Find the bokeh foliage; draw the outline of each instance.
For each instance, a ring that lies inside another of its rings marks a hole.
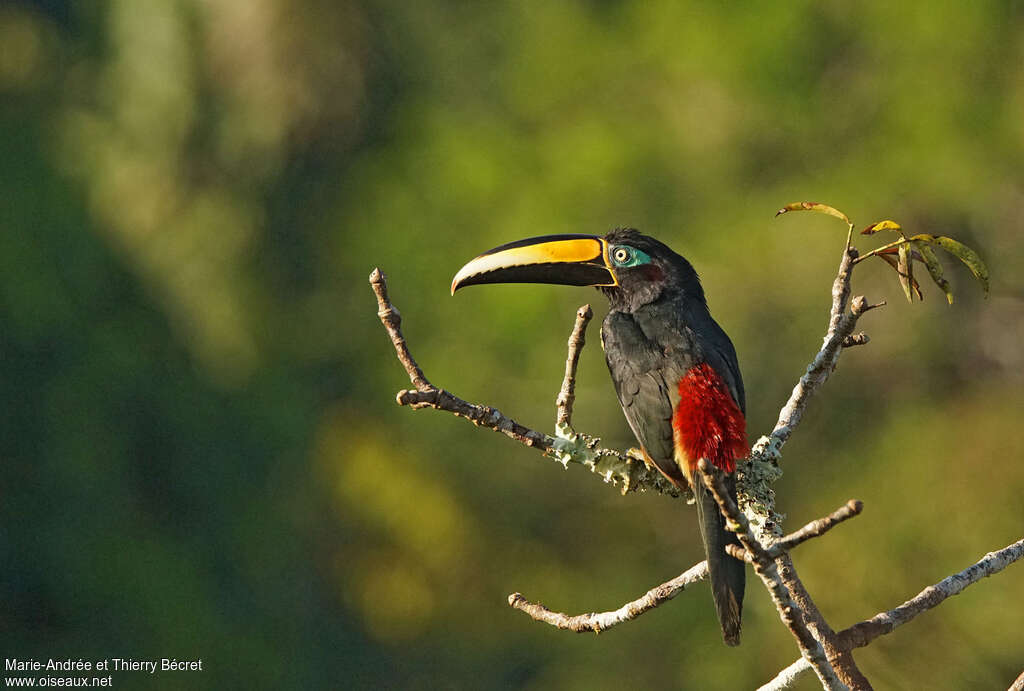
[[[742,648],[721,646],[708,594],[700,589],[604,637],[574,636],[535,624],[503,605],[513,589],[569,612],[610,608],[689,567],[701,553],[689,508],[666,498],[618,495],[594,479],[448,416],[397,409],[392,394],[406,384],[377,320],[366,276],[375,264],[385,270],[415,353],[435,382],[548,431],[575,307],[601,297],[581,288],[498,286],[447,296],[448,281],[464,260],[503,241],[550,232],[600,232],[625,223],[656,235],[689,257],[702,273],[713,311],[735,341],[746,380],[752,434],[767,430],[823,332],[841,238],[812,214],[771,222],[780,202],[825,199],[858,219],[895,218],[914,233],[953,236],[979,251],[991,270],[991,299],[983,301],[963,266],[947,267],[958,298],[907,305],[881,261],[858,266],[854,289],[890,306],[863,319],[872,343],[849,353],[785,452],[778,502],[794,527],[854,496],[865,501],[866,514],[796,556],[806,583],[837,628],[887,607],[1021,535],[1024,464],[1015,432],[1024,402],[1024,288],[1020,218],[1024,195],[1024,12],[1019,2],[754,3],[737,9],[718,2],[370,2],[314,0],[126,0],[73,3],[23,0],[0,5],[0,436],[1,646],[7,656],[204,657],[208,671],[192,680],[197,688],[743,688],[765,681],[796,655],[765,594],[751,588]],[[1022,668],[1024,579],[1018,565],[857,655],[878,688],[1004,688]],[[631,443],[593,334],[580,368],[576,424],[621,448]]]

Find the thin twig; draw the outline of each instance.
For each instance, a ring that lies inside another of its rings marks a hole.
[[[743,546],[752,556],[754,570],[767,588],[783,622],[791,632],[796,640],[803,656],[818,676],[824,688],[831,690],[850,688],[841,681],[829,661],[822,645],[812,634],[803,618],[801,608],[792,598],[778,571],[777,565],[766,549],[753,534],[748,520],[731,498],[725,487],[722,474],[711,466],[706,459],[701,459],[698,466],[706,485]]]
[[[1008,689],[1008,691],[1024,691],[1024,673],[1023,671],[1011,685]]]
[[[401,314],[389,301],[385,275],[378,268],[374,268],[369,277],[369,281],[377,298],[378,306],[378,315],[389,335],[396,351],[396,355],[408,374],[413,385],[418,390],[423,391],[430,390],[434,388],[412,356],[401,331]]]
[[[770,556],[775,557],[812,538],[820,537],[840,523],[860,514],[863,509],[863,503],[858,500],[852,499],[828,516],[818,519],[807,524],[798,530],[773,543],[768,550]]]
[[[820,537],[840,523],[860,514],[863,508],[863,503],[858,500],[852,499],[831,514],[808,523],[798,530],[772,543],[766,550],[769,557],[774,559],[806,541],[815,538]],[[746,549],[733,544],[727,546],[727,550],[733,556],[748,563],[753,563],[753,557]]]
[[[879,637],[887,634],[921,614],[935,607],[949,597],[958,594],[971,585],[1004,569],[1011,564],[1024,558],[1024,538],[1000,550],[989,553],[966,569],[922,590],[919,594],[894,609],[880,613],[869,619],[858,623],[838,633],[839,643],[848,650],[866,646]],[[802,657],[790,665],[772,680],[761,687],[759,691],[775,691],[788,688],[799,675],[811,668]]]
[[[934,607],[949,597],[959,594],[967,587],[1006,568],[1007,566],[1024,557],[1024,538],[998,551],[989,553],[977,562],[962,571],[948,577],[936,584],[925,589],[919,594],[890,611],[877,614],[869,620],[854,625],[840,634],[842,641],[851,648],[863,647],[879,636],[887,634],[924,612]]]
[[[801,419],[810,397],[823,384],[834,369],[844,340],[852,331],[866,304],[862,297],[855,299],[851,311],[846,313],[846,307],[849,300],[852,262],[857,252],[851,249],[844,252],[832,291],[833,300],[828,329],[821,349],[795,387],[790,398],[780,412],[779,418],[771,436],[778,440],[777,449],[781,447],[789,438]]]
[[[811,397],[827,380],[837,363],[844,344],[853,331],[861,315],[881,305],[870,305],[862,295],[850,299],[852,270],[858,255],[856,248],[846,245],[832,289],[832,304],[829,317],[829,324],[821,348],[795,386],[790,397],[780,412],[778,420],[771,434],[761,438],[754,446],[752,459],[777,460],[783,446],[799,423]]]
[[[593,312],[589,304],[581,306],[577,311],[575,324],[568,340],[568,350],[564,377],[556,402],[557,413],[556,420],[556,426],[570,426],[575,398],[575,387],[576,373],[581,352],[585,344],[585,338],[586,328],[593,316]]]
[[[827,380],[835,368],[844,345],[851,336],[860,316],[884,303],[869,305],[861,295],[850,300],[853,263],[858,251],[850,245],[848,236],[831,292],[832,298],[828,326],[820,348],[793,389],[789,398],[781,409],[776,423],[771,433],[762,436],[754,443],[748,460],[740,462],[737,483],[743,509],[760,539],[767,540],[782,535],[782,516],[775,511],[773,483],[782,475],[779,466],[782,448],[798,425],[812,396]]]
[[[414,409],[431,408],[443,410],[471,421],[478,426],[485,427],[504,434],[529,447],[538,448],[545,452],[554,452],[557,441],[554,437],[538,432],[519,423],[492,407],[469,403],[445,390],[431,387],[427,390],[401,390],[395,398],[399,405],[408,405]]]
[[[579,632],[595,631],[599,633],[625,621],[631,620],[673,598],[688,586],[707,577],[707,562],[702,561],[676,577],[651,589],[643,596],[613,611],[572,615],[553,611],[541,604],[532,602],[519,593],[509,595],[509,604],[536,620],[563,629]],[[808,523],[799,530],[779,540],[766,550],[769,556],[774,557],[811,539],[821,537],[833,527],[861,513],[862,503],[856,500],[851,500],[830,515]],[[745,548],[737,545],[729,545],[731,554],[742,560],[753,562]]]
[[[625,621],[631,620],[673,598],[689,586],[707,578],[707,561],[701,561],[675,578],[650,590],[643,596],[622,606],[617,610],[598,613],[581,614],[572,616],[550,610],[540,603],[534,603],[529,601],[518,592],[509,596],[509,605],[527,614],[535,620],[549,624],[558,628],[579,632],[591,631],[599,633]]]
[[[873,256],[880,256],[890,253],[900,246],[908,243],[911,241],[905,237],[900,239],[873,249],[861,256],[855,258],[853,264],[855,265]]]

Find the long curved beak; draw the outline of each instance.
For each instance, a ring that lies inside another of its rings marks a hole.
[[[607,243],[602,237],[588,235],[566,234],[537,237],[509,243],[495,248],[475,258],[460,269],[454,278],[451,287],[452,295],[458,289],[465,286],[492,283],[540,283],[582,286],[610,286],[618,284],[608,262]]]

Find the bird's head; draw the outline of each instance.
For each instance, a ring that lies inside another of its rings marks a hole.
[[[704,296],[696,272],[687,260],[659,241],[632,229],[616,229],[603,237],[588,235],[555,235],[532,238],[505,244],[482,254],[462,267],[456,275],[451,286],[452,293],[465,286],[489,283],[542,283],[597,287],[605,293],[614,308],[631,311],[655,301],[667,291],[703,302]]]

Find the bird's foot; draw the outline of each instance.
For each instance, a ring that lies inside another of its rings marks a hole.
[[[646,453],[641,449],[635,447],[631,447],[626,452],[626,457],[633,460],[641,461],[649,468],[653,468],[653,465]]]

